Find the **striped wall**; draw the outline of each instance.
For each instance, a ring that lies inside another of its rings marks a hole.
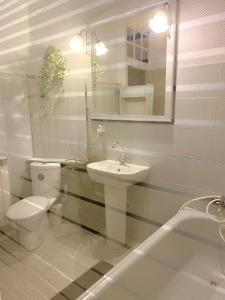
[[[113,140],[119,140],[126,149],[130,161],[151,166],[150,176],[144,184],[131,187],[128,194],[127,215],[127,233],[128,241],[144,239],[172,216],[183,202],[191,197],[214,192],[225,193],[225,63],[225,0],[179,0],[179,21],[177,87],[175,106],[175,124],[132,123],[104,121],[105,135],[97,140],[97,145],[91,147],[91,154],[95,159],[116,158],[120,154],[111,148]],[[41,156],[78,158],[86,155],[85,149],[86,136],[84,102],[84,81],[88,81],[90,94],[90,58],[83,54],[74,54],[68,47],[69,39],[82,28],[87,26],[93,30],[113,18],[118,19],[127,12],[157,2],[144,0],[75,0],[11,0],[0,2],[0,73],[38,74],[43,54],[48,44],[58,46],[66,58],[68,72],[63,93],[55,111],[48,119],[40,119],[41,114],[38,105],[38,83],[19,76],[0,76],[1,91],[0,120],[1,152],[8,154],[11,189],[12,194],[22,198],[31,193],[28,168],[25,160],[32,155]],[[104,205],[103,188],[89,180],[86,173],[63,168],[62,197],[64,208],[64,216],[97,231],[104,232]],[[105,31],[102,39],[107,43],[113,44],[117,47],[123,40],[121,36],[117,36],[109,42]],[[122,63],[118,60],[108,65],[104,65],[105,70],[110,69],[113,75]],[[94,120],[91,125],[93,138],[98,123]],[[33,130],[33,140],[30,134]]]

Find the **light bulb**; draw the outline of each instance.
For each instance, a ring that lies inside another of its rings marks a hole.
[[[71,39],[69,44],[71,49],[75,51],[77,53],[79,53],[83,51],[83,41],[81,36],[80,35],[76,35],[73,39]]]
[[[97,42],[95,45],[96,55],[98,56],[105,55],[103,54],[107,53],[108,50],[103,42]]]
[[[149,24],[150,29],[155,33],[162,33],[168,31],[169,26],[168,23],[168,18],[167,13],[163,10],[161,10],[155,15],[153,19],[150,19]]]

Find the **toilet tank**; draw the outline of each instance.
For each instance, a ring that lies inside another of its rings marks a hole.
[[[61,171],[60,164],[58,163],[46,163],[34,162],[30,164],[31,170],[32,189],[34,197],[35,196],[43,196],[49,198],[56,198],[59,196],[60,192],[61,175]]]

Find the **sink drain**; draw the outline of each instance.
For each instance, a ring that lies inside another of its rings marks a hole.
[[[212,280],[208,283],[212,286],[217,286],[217,282]]]

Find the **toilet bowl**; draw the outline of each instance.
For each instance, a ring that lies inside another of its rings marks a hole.
[[[57,200],[59,195],[60,183],[60,164],[56,163],[31,163],[31,175],[33,196],[24,199],[17,202],[10,207],[6,214],[8,219],[13,227],[18,230],[19,238],[19,243],[27,249],[32,250],[38,247],[44,239],[44,235],[47,229],[48,223],[47,215],[46,213]]]

